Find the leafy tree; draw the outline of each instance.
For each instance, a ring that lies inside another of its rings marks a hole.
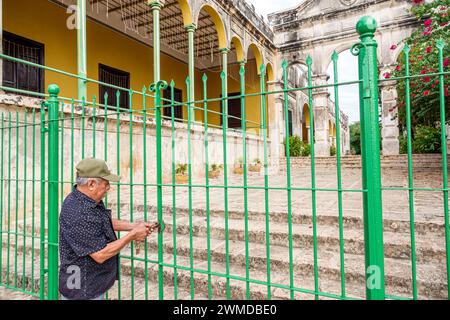
[[[360,123],[358,122],[353,124],[349,126],[350,132],[350,143],[351,149],[353,154],[360,155],[361,153],[361,136]]]
[[[430,74],[439,73],[439,61],[437,45],[439,40],[444,41],[443,58],[444,71],[449,71],[450,53],[449,41],[450,37],[450,0],[436,0],[430,3],[426,3],[422,0],[414,0],[411,11],[422,24],[405,42],[410,48],[409,58],[410,76],[417,75],[422,76],[419,78],[412,78],[410,82],[411,112],[411,121],[414,135],[416,132],[416,126],[421,125],[435,126],[440,120],[440,89],[439,76],[431,76]],[[397,87],[398,97],[398,111],[399,123],[402,130],[406,127],[406,81],[402,79],[398,81]],[[387,73],[383,74],[385,78],[405,76],[405,56],[403,51],[398,58],[398,64],[393,74]],[[448,75],[445,75],[444,85],[445,85],[444,93],[445,97],[448,97],[449,88]],[[445,106],[447,121],[450,117],[450,99],[446,99],[446,104]],[[390,49],[395,50],[398,46],[394,44]]]

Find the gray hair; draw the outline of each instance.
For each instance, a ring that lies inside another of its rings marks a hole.
[[[101,179],[97,178],[87,178],[77,177],[76,182],[77,185],[79,186],[83,186],[88,184],[89,180],[94,180],[98,183],[99,183]]]

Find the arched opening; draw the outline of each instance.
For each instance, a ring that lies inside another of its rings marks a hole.
[[[255,44],[251,44],[248,49],[247,53],[247,57],[245,79],[246,94],[261,93],[261,85],[260,76],[261,72],[260,68],[262,64],[262,56],[259,49]],[[261,100],[261,96],[252,96],[245,99],[246,105],[247,131],[250,133],[259,134],[263,118],[262,119]],[[267,113],[267,107],[266,109],[266,115]]]
[[[258,76],[261,72],[261,70],[260,69],[263,64],[263,60],[262,55],[260,50],[256,44],[253,43],[248,47],[247,54],[251,53],[253,55],[252,57],[255,61],[257,72]]]
[[[200,26],[202,20],[205,19],[205,14],[209,16],[214,24],[216,32],[217,32],[219,49],[223,49],[228,47],[227,43],[227,39],[226,35],[225,26],[219,14],[218,13],[211,5],[206,4],[201,7],[199,16],[197,20],[197,25]]]
[[[233,36],[231,42],[231,51],[235,51],[236,58],[237,62],[243,62],[245,58],[243,46],[241,40],[241,39],[236,36]]]
[[[184,26],[188,26],[192,24],[193,23],[191,10],[187,0],[177,0],[182,14],[184,25]],[[167,4],[166,7],[167,9]]]
[[[266,67],[267,75],[267,81],[271,82],[275,80],[275,77],[273,67],[271,63],[268,63]]]
[[[303,142],[308,143],[309,143],[310,139],[309,135],[310,129],[310,109],[308,104],[304,104],[302,112],[302,120],[303,118],[302,125],[302,138]]]
[[[195,82],[196,84],[196,90],[195,94],[197,98],[204,97],[202,75],[206,73],[207,79],[207,98],[210,99],[220,98],[222,94],[222,82],[219,74],[223,71],[222,62],[222,58],[220,50],[227,47],[227,41],[224,24],[220,16],[214,8],[210,5],[203,5],[196,19],[197,30],[195,31],[194,54],[196,69],[200,71],[196,76]],[[212,127],[220,128],[222,122],[221,109],[222,105],[219,101],[208,103],[208,124]],[[205,121],[205,116],[202,110],[197,109],[195,112],[195,118]]]

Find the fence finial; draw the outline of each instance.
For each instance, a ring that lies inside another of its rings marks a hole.
[[[378,26],[377,23],[376,19],[371,16],[363,16],[358,22],[356,27],[358,34],[362,37],[373,36]]]
[[[54,84],[50,84],[48,87],[48,92],[50,95],[51,96],[58,96],[59,92],[60,94],[60,89],[58,85]]]

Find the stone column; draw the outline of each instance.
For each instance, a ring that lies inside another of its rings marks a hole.
[[[328,112],[327,110],[329,94],[326,88],[313,89],[313,109],[314,113],[315,141],[315,155],[319,157],[329,156],[330,154],[329,134],[328,127]],[[313,76],[313,85],[316,86],[322,85],[326,85],[328,80],[329,76],[325,74]]]
[[[396,106],[397,102],[397,91],[395,85],[395,81],[388,82],[381,83],[381,92],[380,96],[382,107],[382,129],[381,133],[382,143],[382,155],[398,155],[400,147],[399,146],[399,130],[398,125],[397,110]],[[386,73],[392,71],[388,69],[381,72],[382,75]]]
[[[271,141],[270,148],[270,158],[276,162],[281,158],[279,157],[284,157],[284,148],[283,143],[285,127],[283,120],[283,112],[284,104],[283,93],[278,93],[280,94],[270,95],[269,98],[268,112],[269,126],[269,136]],[[268,82],[268,89],[270,92],[283,90],[283,84],[280,82]]]

